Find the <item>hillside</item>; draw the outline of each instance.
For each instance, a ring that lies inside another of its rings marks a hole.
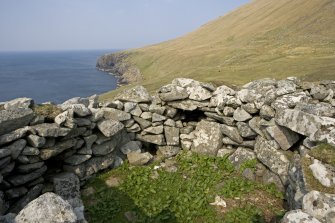
[[[142,84],[152,90],[176,77],[190,77],[202,81],[207,81],[230,84],[243,84],[255,79],[267,77],[282,78],[288,76],[299,76],[310,81],[321,79],[335,79],[335,2],[331,0],[255,0],[226,15],[215,20],[186,35],[176,39],[147,47],[119,52],[111,55],[106,55],[99,60],[97,66],[101,68],[110,68],[118,64],[109,62],[122,57],[117,62],[122,65],[127,64],[138,68],[143,76]]]

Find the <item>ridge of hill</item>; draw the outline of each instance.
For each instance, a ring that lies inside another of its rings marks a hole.
[[[103,69],[112,69],[115,73],[122,74],[127,73],[125,79],[131,83],[135,80],[151,90],[155,90],[163,84],[169,82],[176,77],[190,77],[201,81],[240,85],[256,79],[270,77],[279,79],[289,76],[297,76],[309,81],[316,81],[322,79],[335,79],[335,2],[331,0],[255,0],[231,12],[202,26],[198,29],[179,38],[161,43],[141,48],[123,51],[103,56],[98,60],[97,67]],[[136,78],[128,78],[134,76],[128,69],[135,71]],[[138,78],[140,73],[142,77]]]

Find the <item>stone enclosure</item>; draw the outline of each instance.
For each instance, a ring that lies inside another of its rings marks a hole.
[[[21,213],[14,218],[21,223],[25,205],[45,193],[46,199],[51,199],[53,194],[46,192],[54,192],[71,205],[74,210],[75,215],[68,214],[69,222],[85,222],[82,212],[83,208],[79,193],[72,197],[58,185],[72,185],[75,191],[79,191],[79,184],[83,185],[86,180],[103,170],[118,167],[126,159],[133,165],[144,165],[155,159],[166,159],[176,155],[181,150],[189,150],[199,153],[214,156],[228,156],[237,169],[244,161],[257,159],[259,161],[254,172],[247,168],[243,173],[246,178],[267,183],[275,183],[278,189],[285,192],[289,210],[283,221],[288,223],[292,219],[303,219],[307,216],[314,222],[333,222],[335,211],[335,167],[308,155],[320,142],[335,146],[335,82],[307,83],[292,77],[282,80],[265,79],[254,81],[236,90],[224,85],[217,87],[211,84],[183,78],[174,79],[170,84],[161,87],[156,94],[150,95],[144,87],[140,86],[125,91],[116,96],[113,101],[99,102],[97,96],[86,98],[73,98],[59,105],[41,105],[53,108],[58,112],[51,118],[38,111],[32,99],[21,98],[0,104],[0,215],[15,216],[7,213]],[[307,171],[311,172],[314,179],[331,193],[317,192],[307,181]],[[303,159],[308,160],[307,170],[303,163]]]

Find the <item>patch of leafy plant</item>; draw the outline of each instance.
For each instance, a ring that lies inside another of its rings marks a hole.
[[[95,193],[89,196],[83,195],[83,199],[87,210],[87,216],[90,222],[129,222],[125,217],[125,213],[130,211],[137,214],[131,222],[180,222],[184,223],[189,222],[232,222],[231,219],[235,219],[234,213],[242,212],[249,216],[254,215],[250,210],[243,207],[240,209],[232,210],[231,214],[227,213],[223,219],[214,206],[208,204],[213,202],[216,195],[226,198],[237,196],[241,196],[246,193],[250,193],[254,190],[259,189],[275,194],[278,193],[274,188],[266,186],[260,186],[260,184],[243,179],[234,169],[234,167],[227,158],[209,157],[187,152],[181,152],[175,159],[175,164],[177,168],[177,172],[170,172],[162,167],[157,167],[155,163],[148,166],[137,167],[131,166],[127,163],[120,168],[101,175],[90,182],[86,187],[94,187]],[[105,182],[108,178],[113,176],[122,177],[122,183],[117,187],[108,187]],[[223,184],[223,188],[217,186]]]

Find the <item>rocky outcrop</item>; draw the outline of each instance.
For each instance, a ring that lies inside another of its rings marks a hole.
[[[107,72],[118,77],[119,78],[118,83],[121,84],[126,84],[132,82],[132,83],[141,81],[143,78],[141,73],[139,69],[134,65],[130,63],[126,60],[129,54],[125,53],[114,53],[112,54],[107,54],[100,57],[97,61],[96,67],[100,70],[106,72]]]
[[[211,84],[199,82],[191,79],[177,78],[170,84],[161,87],[156,94],[150,95],[144,87],[138,86],[120,93],[114,100],[98,104],[98,97],[80,98],[73,98],[57,106],[59,113],[53,120],[47,119],[42,115],[35,112],[33,100],[19,99],[5,103],[0,110],[0,174],[0,215],[12,212],[17,213],[31,201],[37,198],[48,184],[48,191],[53,191],[70,204],[77,218],[83,220],[83,207],[77,192],[79,185],[102,170],[119,166],[126,159],[133,165],[145,165],[156,159],[167,159],[178,154],[182,149],[212,156],[228,156],[236,169],[240,169],[242,164],[250,159],[258,161],[255,169],[246,168],[242,174],[249,179],[258,180],[264,183],[275,183],[278,189],[285,191],[289,210],[295,210],[286,214],[284,222],[299,221],[306,218],[314,222],[324,222],[333,215],[333,211],[317,215],[306,207],[307,195],[314,189],[309,181],[311,177],[329,190],[334,189],[334,167],[308,155],[310,150],[321,142],[327,142],[335,147],[335,100],[332,93],[334,84],[327,82],[315,86],[313,90],[294,78],[278,81],[271,79],[258,80],[250,83],[237,90],[224,86],[215,87]],[[73,197],[59,189],[63,187],[75,192]],[[324,199],[325,205],[332,205],[333,199]],[[148,151],[157,151],[156,158]],[[311,160],[306,169],[305,159]],[[73,178],[75,183],[66,183]],[[323,89],[319,94],[317,89]]]

